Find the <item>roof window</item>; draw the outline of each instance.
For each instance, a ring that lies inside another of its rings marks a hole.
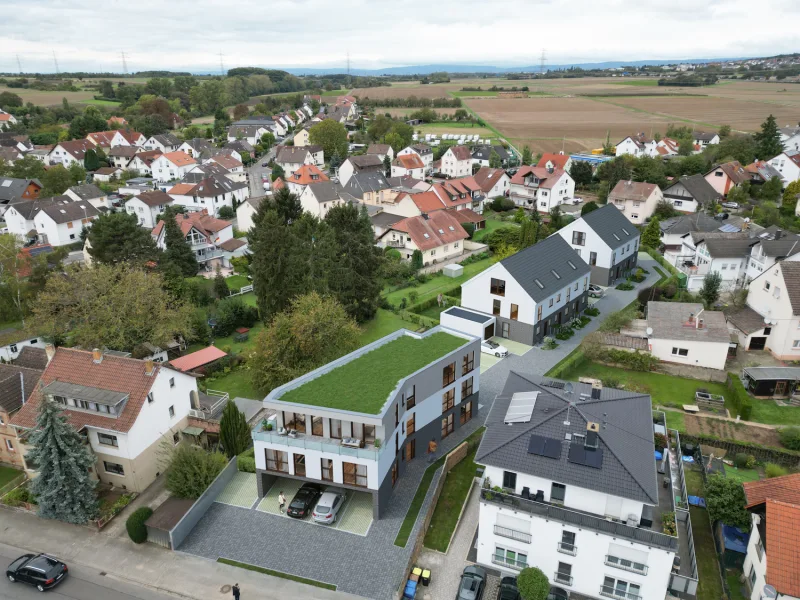
[[[544,289],[544,285],[537,279],[534,279],[534,281],[540,289]]]
[[[558,279],[562,278],[560,276],[555,270],[551,269],[551,273]]]

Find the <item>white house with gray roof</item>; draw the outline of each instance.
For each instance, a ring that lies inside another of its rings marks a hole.
[[[744,285],[747,267],[750,261],[751,249],[757,242],[757,238],[751,238],[749,232],[693,232],[683,237],[683,245],[675,260],[675,266],[687,275],[687,290],[692,291],[701,290],[705,277],[710,273],[718,273],[721,277],[721,289],[727,291],[733,290]]]
[[[330,209],[345,202],[341,195],[342,187],[337,183],[329,181],[323,181],[314,184],[304,186],[299,198],[303,209],[313,215],[320,219],[324,219]]]
[[[647,339],[650,353],[662,361],[720,370],[724,370],[731,341],[725,316],[721,311],[705,311],[703,305],[698,303],[658,302],[650,301],[647,305]]]
[[[721,201],[721,196],[699,173],[689,176],[684,176],[671,184],[663,190],[663,196],[677,211],[685,213],[693,213],[710,206],[716,202]]]
[[[80,241],[81,232],[84,227],[89,228],[93,219],[100,215],[99,211],[90,203],[86,201],[74,201],[68,196],[55,197],[56,203],[42,207],[34,217],[35,228],[38,234],[39,243],[55,246],[61,246],[75,243]]]
[[[173,152],[178,150],[182,146],[183,142],[173,134],[169,133],[157,135],[152,136],[145,141],[144,146],[147,150],[159,150],[163,153]]]
[[[511,371],[486,420],[486,430],[474,460],[484,466],[489,488],[481,491],[476,563],[514,576],[527,566],[540,568],[550,580],[550,598],[565,600],[571,596],[620,600],[662,600],[670,594],[694,598],[698,580],[687,510],[675,510],[673,486],[679,481],[680,460],[659,465],[654,457],[654,427],[650,396],[591,384],[547,380]],[[662,514],[676,514],[676,532],[662,532]],[[662,489],[659,468],[666,470],[665,477],[674,483]]]
[[[609,204],[582,216],[561,229],[555,234],[562,237],[591,269],[591,283],[603,286],[609,286],[636,267],[640,236],[639,230],[616,208]]]
[[[462,284],[462,306],[467,309],[494,316],[497,325],[485,337],[498,336],[531,345],[538,343],[545,337],[554,336],[559,326],[567,324],[581,313],[588,305],[588,289],[590,269],[561,237],[554,235],[499,262]]]

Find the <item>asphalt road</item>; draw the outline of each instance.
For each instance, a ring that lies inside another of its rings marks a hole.
[[[47,591],[45,597],[51,600],[173,600],[175,596],[167,594],[161,594],[151,590],[101,575],[98,571],[72,564],[66,561],[70,571],[68,577],[56,587]],[[5,575],[5,568],[16,558],[25,553],[0,543],[0,565],[2,569],[2,579],[0,579],[0,600],[10,600],[41,599],[43,595],[30,585],[10,582]]]
[[[263,188],[262,177],[271,175],[271,169],[268,167],[262,167],[262,163],[266,163],[270,161],[275,157],[276,150],[274,146],[264,155],[258,158],[251,166],[246,169],[248,182],[250,189],[250,197],[260,197],[266,195]]]

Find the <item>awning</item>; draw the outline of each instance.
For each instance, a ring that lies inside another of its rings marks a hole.
[[[204,433],[204,429],[197,427],[193,427],[189,426],[182,430],[182,433],[190,436],[197,437]]]

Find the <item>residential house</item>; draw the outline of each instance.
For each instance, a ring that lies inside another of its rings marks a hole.
[[[472,165],[479,165],[482,167],[489,167],[492,152],[497,154],[503,168],[508,166],[511,155],[503,146],[499,145],[492,146],[490,145],[484,145],[480,146],[474,146],[472,153]]]
[[[522,166],[510,180],[510,192],[509,197],[519,206],[544,213],[548,213],[553,207],[566,203],[574,197],[575,182],[565,171],[557,169],[551,172],[544,168],[528,166]]]
[[[207,160],[206,165],[212,164],[221,167],[225,172],[225,176],[235,182],[247,182],[247,175],[244,169],[243,163],[232,155],[221,153]]]
[[[347,122],[350,116],[351,112],[351,108],[342,106],[336,106],[332,107],[328,107],[325,116],[325,120],[332,120],[338,123],[343,124]]]
[[[38,179],[24,179],[4,177],[0,177],[0,217],[4,214],[10,204],[14,204],[24,201],[38,199],[42,186]]]
[[[478,396],[480,385],[480,346],[477,338],[437,327],[422,334],[399,330],[271,391],[263,401],[273,430],[256,429],[252,434],[255,450],[258,493],[261,498],[282,478],[335,486],[347,491],[371,494],[373,518],[380,519],[385,513],[395,488],[404,489],[417,482],[406,482],[403,477],[407,469],[432,457],[440,443],[478,416]],[[381,364],[395,364],[391,372],[381,372]],[[381,377],[390,378],[388,386],[374,384]]]
[[[574,220],[554,234],[562,237],[591,269],[591,283],[603,286],[609,286],[636,268],[640,241],[640,233],[619,210],[610,205],[605,205]]]
[[[730,347],[731,338],[724,313],[717,311],[706,311],[701,303],[660,302],[647,302],[646,320],[647,324],[647,341],[650,354],[662,361],[711,369],[724,370]]]
[[[80,241],[82,229],[91,227],[92,220],[101,214],[91,203],[84,201],[75,201],[69,196],[58,196],[54,198],[56,203],[45,205],[34,215],[34,221],[39,243],[54,246],[60,246],[72,244]]]
[[[158,150],[153,150],[151,151],[143,151],[136,154],[127,165],[127,170],[138,172],[140,175],[149,176],[153,176],[153,164],[156,159],[164,155]],[[168,167],[168,163],[162,163],[163,167]]]
[[[95,147],[104,149],[105,152],[117,146],[143,146],[146,140],[144,134],[127,129],[112,130],[99,132],[95,132],[87,134],[86,139],[92,143]]]
[[[441,168],[440,170],[442,174],[451,177],[462,177],[472,175],[472,155],[468,146],[452,146],[442,155],[441,162]]]
[[[195,182],[182,181],[168,190],[168,194],[172,197],[175,204],[184,207],[190,211],[206,211],[213,216],[219,216],[220,209],[224,207],[235,209],[249,194],[249,187],[247,183],[232,181],[226,177],[212,176],[203,178]]]
[[[462,255],[464,251],[464,242],[469,236],[451,211],[438,210],[430,213],[406,218],[391,225],[376,242],[379,247],[390,247],[396,249],[400,252],[403,259],[411,261],[414,251],[419,250],[422,255],[423,265],[427,266],[451,259]]]
[[[232,125],[228,128],[227,135],[227,141],[232,142],[238,140],[243,140],[248,142],[251,146],[255,146],[260,143],[261,136],[270,131],[270,130],[263,126],[259,125]]]
[[[714,132],[701,132],[695,131],[693,134],[693,142],[695,145],[700,147],[700,150],[704,149],[708,146],[718,144],[720,143],[720,137],[718,133]]]
[[[616,144],[615,156],[630,155],[637,157],[647,156],[654,157],[658,155],[657,146],[657,142],[647,136],[643,133],[639,133],[633,136],[628,136]]]
[[[546,337],[555,335],[559,327],[568,323],[588,307],[588,287],[591,269],[561,236],[553,235],[504,259],[462,284],[462,307],[495,317],[496,323],[493,335],[530,345],[538,343]]]
[[[374,143],[369,145],[367,149],[366,154],[371,155],[377,155],[383,162],[388,155],[390,162],[395,159],[395,153],[391,146],[387,144],[376,144]]]
[[[391,213],[381,210],[370,217],[374,234],[376,239],[380,238],[385,233],[395,224],[405,218],[404,216]]]
[[[696,291],[701,288],[706,275],[713,272],[719,273],[722,279],[720,288],[724,291],[731,291],[744,285],[746,271],[750,258],[751,247],[757,242],[746,232],[733,233],[725,232],[711,232],[707,233],[693,232],[683,237],[683,245],[677,258],[675,266],[687,275],[687,290]]]
[[[282,120],[280,116],[272,116],[272,126],[271,130],[276,134],[274,135],[282,137],[287,134],[288,130],[287,124]]]
[[[666,470],[665,481],[680,481],[682,462],[659,464],[653,456],[654,428],[650,396],[636,391],[619,390],[586,383],[555,381],[511,370],[487,418],[485,432],[476,455],[493,489],[480,492],[476,563],[499,571],[504,576],[517,574],[526,567],[538,567],[550,581],[548,597],[557,599],[606,597],[616,600],[662,600],[670,595],[695,598],[698,582],[695,551],[689,530],[688,511],[675,509],[673,494],[660,494],[661,471]],[[675,516],[675,531],[664,534],[660,514]]]
[[[264,197],[249,197],[237,207],[236,212],[238,230],[245,232],[249,232],[253,226],[253,219]]]
[[[13,147],[8,147],[0,146],[0,165],[4,165],[13,166],[16,161],[21,160],[24,156],[21,151]]]
[[[780,137],[785,151],[790,154],[795,154],[800,153],[800,127],[785,127],[779,129]]]
[[[25,134],[21,134],[14,132],[0,132],[0,147],[18,150],[20,153],[27,154],[35,149],[35,147],[30,140],[29,136]]]
[[[284,146],[278,146],[275,162],[284,170],[286,177],[290,177],[297,170],[304,165],[313,165],[318,168],[324,167],[324,153],[321,146],[309,145],[300,147]]]
[[[52,165],[56,165],[60,164],[67,168],[75,163],[83,167],[85,152],[90,149],[94,149],[95,145],[87,139],[76,140],[60,142],[47,154],[46,164]]]
[[[377,155],[369,154],[363,155],[351,156],[346,159],[340,166],[337,171],[338,178],[342,185],[346,185],[350,179],[354,174],[371,171],[375,171],[384,172],[384,168],[383,161]]]
[[[329,177],[312,164],[300,166],[291,176],[287,176],[285,181],[289,191],[295,194],[299,197],[303,192],[306,186],[321,182],[325,182],[329,181]],[[277,188],[273,183],[273,189]]]
[[[295,132],[293,138],[293,145],[296,147],[301,147],[306,146],[310,144],[309,135],[309,131],[306,127]]]
[[[661,236],[664,257],[672,265],[678,264],[678,258],[681,254],[685,237],[692,232],[707,232],[718,231],[722,226],[722,222],[702,212],[697,212],[692,214],[673,217],[660,222]],[[741,231],[741,228],[731,227],[735,231]],[[730,219],[725,224],[732,223]]]
[[[203,160],[211,157],[219,150],[210,142],[203,138],[194,138],[184,141],[177,150],[185,153],[194,158]]]
[[[663,138],[658,141],[656,149],[659,157],[670,157],[679,155],[680,145],[678,141],[670,138]]]
[[[12,115],[4,111],[0,110],[0,132],[4,129],[9,128],[17,123],[17,119]]]
[[[183,152],[177,151],[163,154],[154,159],[151,166],[152,176],[160,183],[166,183],[172,181],[179,180],[197,164],[196,160]]]
[[[39,385],[32,390],[28,400],[12,419],[11,424],[21,433],[35,428],[40,403],[48,401],[62,405],[64,416],[73,427],[84,435],[97,460],[92,474],[102,482],[123,490],[142,492],[163,472],[163,447],[175,445],[181,440],[181,431],[187,426],[192,397],[198,394],[196,379],[149,360],[140,360],[103,353],[99,350],[89,351],[60,347],[55,350],[41,377]],[[35,471],[35,466],[27,464],[28,471]]]
[[[233,234],[233,223],[210,216],[205,210],[176,215],[176,221],[202,268],[213,273],[217,266],[226,268],[230,267],[230,259],[236,257],[244,255],[247,249],[247,242],[243,239],[235,238]],[[164,221],[157,222],[151,233],[158,247],[162,249],[166,249]]]
[[[166,133],[158,135],[153,135],[144,142],[143,146],[148,150],[158,150],[164,154],[177,151],[179,150],[183,143],[178,137],[171,133]]]
[[[473,177],[480,187],[484,198],[492,199],[499,196],[509,196],[511,179],[503,169],[485,167],[481,167]],[[547,166],[542,168],[550,169]]]
[[[310,185],[306,185],[299,198],[303,209],[313,215],[320,219],[324,219],[330,209],[336,206],[345,204],[340,184],[330,181],[322,181]]]
[[[701,174],[696,174],[688,176],[683,176],[666,187],[663,191],[663,196],[678,212],[691,213],[711,207],[715,203],[721,200],[721,196]]]
[[[420,157],[414,154],[399,155],[391,164],[391,177],[402,177],[409,176],[416,179],[422,179],[425,175],[425,165]]]
[[[757,160],[744,168],[750,175],[751,184],[760,185],[774,178],[783,179],[782,173],[769,162],[760,160]]]
[[[703,176],[721,196],[726,196],[731,189],[739,186],[746,181],[750,181],[751,176],[737,160],[722,164],[712,169]]]
[[[436,193],[441,199],[446,208],[461,211],[465,209],[470,209],[474,211],[478,214],[482,214],[485,197],[481,187],[473,176],[462,177],[462,178],[446,180],[442,181],[442,183],[431,186],[430,190]]]
[[[111,164],[111,166],[122,169],[127,169],[129,164],[137,153],[143,150],[137,146],[128,146],[120,145],[112,148],[107,152],[107,156]]]
[[[113,116],[106,120],[109,127],[116,126],[120,128],[125,128],[128,124],[127,120],[122,117],[117,116]]]
[[[101,182],[107,183],[113,180],[119,179],[124,174],[124,170],[118,167],[115,167],[102,167],[96,170],[92,174],[92,181]]]
[[[800,235],[784,231],[776,226],[772,226],[759,232],[752,238],[755,243],[751,247],[748,264],[746,268],[745,285],[757,277],[766,270],[770,268],[777,262],[800,252]]]
[[[23,352],[27,355],[26,347],[34,351],[38,351],[45,348],[46,342],[40,337],[29,337],[32,335],[21,329],[15,329],[11,328],[0,335],[0,362],[11,363],[15,363],[22,356]],[[24,274],[25,265],[20,270],[20,274]],[[34,246],[34,248],[41,248],[41,246]]]
[[[570,156],[563,153],[554,154],[556,153],[543,153],[541,158],[535,166],[541,168],[543,168],[550,172],[552,172],[558,169],[568,172],[572,164],[572,160]]]
[[[76,202],[84,201],[88,202],[98,209],[110,209],[112,205],[107,194],[94,184],[84,184],[71,187],[65,191],[64,195],[69,197]]]
[[[399,151],[397,155],[416,154],[421,158],[426,168],[426,174],[428,174],[432,171],[433,155],[433,150],[429,145],[422,143],[416,143]]]
[[[44,369],[40,368],[30,368],[19,365],[2,363],[0,367],[0,464],[9,465],[18,468],[24,468],[24,463],[22,447],[16,431],[11,424],[11,420],[27,400],[30,393],[35,390]]]
[[[256,156],[255,148],[245,140],[237,140],[235,141],[226,143],[224,147],[216,152],[214,153],[225,152],[231,153],[239,161],[244,162],[246,156],[252,158]]]
[[[3,216],[7,226],[9,233],[16,235],[19,239],[26,243],[34,243],[38,238],[38,234],[34,218],[43,207],[48,205],[57,203],[58,199],[52,198],[28,200],[15,203],[8,206]],[[63,197],[69,200],[69,197]]]
[[[782,180],[784,188],[794,181],[800,180],[800,150],[798,153],[791,155],[785,151],[767,162],[779,173]]]
[[[613,205],[621,211],[631,223],[638,225],[644,224],[654,213],[659,202],[664,199],[663,194],[657,185],[644,182],[635,182],[628,180],[623,180],[618,182],[608,197],[608,204]]]
[[[140,226],[150,229],[154,228],[158,222],[157,217],[164,213],[165,208],[173,204],[173,198],[164,192],[159,190],[154,190],[138,194],[125,202],[125,209],[127,213],[135,215],[138,221]]]

